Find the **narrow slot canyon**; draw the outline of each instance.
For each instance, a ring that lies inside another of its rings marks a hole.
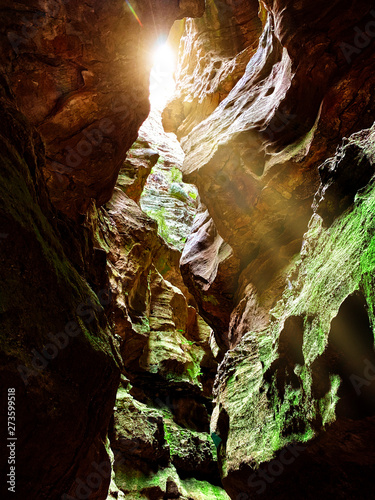
[[[300,1],[284,0],[100,0],[0,0],[0,215],[0,264],[1,498],[36,500],[262,500],[373,499],[375,466],[375,281],[375,10],[367,0]]]

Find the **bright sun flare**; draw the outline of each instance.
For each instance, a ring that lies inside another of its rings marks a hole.
[[[170,46],[167,42],[163,44],[158,44],[153,53],[153,62],[155,67],[159,68],[164,71],[169,72],[173,72],[175,67],[175,54]]]
[[[168,43],[161,44],[160,42],[156,47],[152,54],[153,67],[151,72],[150,85],[150,99],[152,106],[162,109],[166,103],[168,99],[173,93],[175,88],[174,73],[176,66],[176,58],[174,52]]]

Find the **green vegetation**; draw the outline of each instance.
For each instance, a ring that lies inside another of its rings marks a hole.
[[[173,237],[172,239],[169,232],[168,225],[166,219],[166,212],[165,207],[160,207],[160,209],[156,210],[150,210],[148,213],[149,217],[150,217],[156,221],[158,225],[158,233],[167,243],[174,244],[174,242]]]
[[[170,182],[173,183],[175,182],[176,183],[182,182],[182,172],[176,167],[172,167],[170,171]]]
[[[355,197],[354,206],[345,212],[328,228],[323,227],[321,217],[315,216],[311,219],[305,238],[305,244],[300,258],[291,271],[290,284],[286,289],[281,300],[271,312],[271,326],[260,333],[247,333],[237,347],[230,352],[231,364],[235,369],[228,373],[228,378],[224,383],[217,404],[230,408],[231,419],[230,430],[227,443],[224,469],[238,468],[244,456],[250,456],[255,467],[263,462],[272,460],[278,450],[293,442],[307,442],[316,434],[316,422],[321,420],[323,427],[334,421],[340,381],[339,376],[331,376],[329,392],[319,400],[314,400],[312,393],[312,362],[324,352],[327,345],[332,319],[337,316],[340,307],[347,297],[359,289],[366,297],[371,323],[375,325],[375,218],[375,188],[373,183]],[[271,375],[270,383],[264,380],[264,374],[278,356],[278,339],[284,327],[285,320],[291,316],[303,318],[303,353],[305,364],[295,366],[294,371],[300,382],[299,388],[286,383],[281,397],[276,387],[277,372]]]
[[[178,183],[175,182],[170,185],[169,190],[169,194],[183,202],[187,202],[188,200],[188,195],[187,193],[182,186]]]

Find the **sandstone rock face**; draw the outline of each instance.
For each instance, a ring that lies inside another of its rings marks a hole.
[[[245,1],[228,2],[221,0],[207,0],[206,5],[206,10],[203,18],[186,20],[185,31],[180,44],[179,64],[176,76],[177,84],[176,95],[163,112],[163,124],[167,132],[174,132],[180,138],[189,133],[195,125],[207,117],[229,93],[243,74],[250,57],[254,54],[261,31],[261,22],[258,17],[258,1],[245,2]]]
[[[182,182],[181,170],[184,157],[183,151],[174,134],[166,134],[163,129],[161,121],[161,113],[157,108],[153,108],[149,116],[140,129],[140,137],[145,137],[159,154],[158,160],[147,179],[140,202],[142,210],[152,218],[157,221],[159,233],[168,244],[181,251],[189,234],[200,203],[197,190],[195,186]]]
[[[137,140],[132,146],[128,153],[125,161],[121,168],[117,179],[116,186],[120,188],[132,199],[137,202],[139,202],[142,193],[146,182],[153,166],[155,165],[159,158],[159,154],[154,150],[153,150],[148,142],[140,137]]]
[[[234,257],[230,246],[219,235],[213,222],[207,210],[197,217],[180,260],[181,272],[189,289],[193,294],[200,308],[201,313],[214,329],[218,342],[224,350],[229,347],[228,340],[228,331],[230,318],[233,308],[233,301],[239,269],[239,260]]]
[[[85,485],[90,474],[96,473],[95,464],[108,472],[110,465],[105,443],[120,373],[121,361],[117,343],[114,338],[105,312],[111,301],[107,280],[101,278],[101,271],[105,274],[105,263],[94,268],[95,252],[84,232],[77,236],[78,227],[58,216],[50,207],[41,173],[44,161],[44,149],[39,135],[16,108],[6,85],[1,78],[2,85],[0,94],[1,118],[1,188],[0,203],[1,221],[0,270],[2,287],[1,300],[1,364],[0,375],[2,388],[14,388],[16,407],[16,497],[35,499],[39,498],[60,499],[63,494],[75,496],[81,485]],[[105,498],[110,476],[105,474],[100,475],[95,487],[91,492],[91,498]],[[2,452],[0,469],[9,472],[8,453]],[[11,494],[5,481],[1,486],[4,499]],[[75,246],[81,250],[75,254],[75,261],[69,257]],[[3,443],[9,437],[2,434]],[[2,429],[6,429],[4,418]]]
[[[180,2],[176,0],[138,1],[134,14],[127,3],[120,0],[81,2],[74,0],[33,0],[25,3],[4,2],[1,14],[1,57],[19,108],[39,131],[46,144],[46,163],[44,171],[52,201],[60,210],[73,217],[84,214],[93,198],[100,205],[109,200],[126,153],[137,137],[137,131],[149,112],[149,73],[152,60],[147,56],[159,35],[167,33],[175,19],[202,14],[205,5],[202,0]]]
[[[375,12],[366,0],[317,0],[207,1],[206,15],[199,21],[188,20],[182,42],[176,95],[163,114],[165,127],[179,136],[186,156],[168,148],[158,125],[150,132],[142,130],[135,145],[138,129],[148,113],[148,80],[151,63],[146,56],[158,36],[166,33],[176,18],[203,15],[203,0],[121,2],[31,0],[1,3],[0,175],[1,385],[16,389],[17,497],[34,499],[103,498],[207,500],[218,499],[373,498],[375,465],[374,238],[374,40]],[[162,226],[140,209],[157,210],[156,201],[166,184],[151,177],[159,155],[163,175],[183,162],[184,180],[198,187],[199,195],[188,204],[189,191],[179,177],[167,186],[165,211],[174,227],[176,239],[188,237],[181,256],[182,240],[173,248],[160,235]],[[2,471],[8,468],[6,453],[1,454]]]
[[[260,498],[288,498],[295,495],[313,498],[319,495],[343,498],[359,495],[365,498],[373,495],[372,475],[374,470],[374,450],[370,436],[374,433],[375,396],[372,372],[375,361],[373,333],[373,257],[374,147],[375,127],[355,134],[343,142],[335,157],[329,160],[330,169],[321,169],[323,182],[316,198],[315,213],[310,221],[299,260],[289,275],[289,284],[276,308],[271,311],[271,324],[261,334],[247,333],[235,349],[227,353],[219,369],[216,388],[217,402],[212,423],[223,444],[220,450],[224,485],[231,498],[249,498],[258,493]],[[370,168],[373,174],[370,181],[347,202],[350,191],[337,180],[343,178],[347,157],[353,150],[356,155],[356,179],[367,175]],[[345,200],[345,207],[327,220],[320,204],[326,207],[326,185],[335,187],[335,206],[339,208],[341,200]],[[303,475],[303,484],[292,480],[297,475]]]
[[[318,166],[332,154],[343,136],[370,126],[373,120],[373,103],[370,97],[371,78],[363,76],[371,74],[374,63],[371,38],[367,36],[368,43],[360,50],[354,46],[356,34],[374,20],[368,3],[359,1],[349,8],[334,3],[327,9],[318,4],[313,8],[306,2],[301,2],[297,8],[290,2],[273,4],[262,1],[262,12],[266,20],[257,51],[248,64],[245,73],[229,94],[207,118],[196,116],[195,128],[184,129],[184,118],[174,114],[186,156],[183,169],[185,180],[198,186],[201,199],[206,206],[220,235],[232,249],[235,257],[240,259],[242,272],[234,303],[236,309],[228,335],[230,345],[234,346],[249,325],[260,331],[268,322],[267,313],[281,295],[285,280],[285,270],[300,247],[312,211],[311,206],[319,181]],[[247,321],[242,311],[251,311],[254,321]],[[208,91],[200,88],[199,99],[204,100]],[[197,231],[188,246],[198,243]],[[349,45],[355,49],[349,58],[347,50]],[[186,33],[190,41],[196,35]],[[186,63],[182,71],[190,72]],[[181,104],[184,98],[176,99]]]
[[[168,246],[158,234],[156,222],[144,213],[136,202],[130,199],[121,189],[116,187],[111,201],[99,210],[93,206],[89,218],[91,230],[95,235],[97,244],[107,252],[109,277],[114,299],[112,311],[116,333],[120,339],[120,350],[124,366],[123,374],[127,377],[118,391],[110,437],[112,448],[115,454],[114,468],[115,472],[111,488],[116,493],[115,484],[126,498],[160,498],[180,492],[182,498],[197,500],[207,498],[227,498],[220,485],[215,446],[209,434],[213,382],[217,367],[215,346],[211,329],[197,313],[197,305],[184,284],[178,266],[180,254]]]
[[[276,18],[270,13],[257,53],[248,65],[247,72],[228,97],[208,119],[195,128],[184,144],[187,155],[184,167],[186,178],[198,185],[202,199],[213,217],[221,235],[233,248],[236,254],[244,260],[253,253],[287,245],[301,235],[308,219],[312,196],[317,187],[317,173],[312,167],[324,159],[338,142],[338,133],[344,134],[356,128],[355,120],[343,120],[345,129],[330,125],[331,131],[329,135],[319,133],[319,127],[327,127],[326,121],[332,120],[323,104],[335,100],[324,93],[330,90],[330,71],[324,73],[325,83],[318,97],[312,96],[311,101],[316,100],[315,111],[306,117],[309,109],[301,103],[301,111],[292,106],[298,106],[298,89],[304,87],[300,70],[304,75],[309,72],[301,66],[296,74],[292,67],[302,58],[290,41],[291,47],[283,48],[275,35]],[[309,64],[318,59],[319,65],[328,64],[319,52],[308,57]],[[342,60],[341,64],[345,77],[355,69]],[[295,44],[303,45],[302,41],[295,36]],[[336,64],[331,63],[332,71],[337,71]],[[337,110],[330,109],[329,113],[338,115]],[[343,34],[339,33],[335,36],[341,41]],[[289,218],[293,209],[293,222]],[[337,58],[341,52],[337,46]],[[300,217],[295,218],[296,210]]]
[[[216,402],[210,428],[220,441],[218,453],[224,486],[232,499],[269,498],[316,498],[321,490],[325,496],[372,495],[373,451],[371,443],[364,452],[366,438],[373,433],[373,392],[367,375],[374,364],[371,280],[372,223],[368,218],[372,206],[373,132],[374,104],[372,97],[374,58],[374,12],[367,2],[312,2],[260,2],[263,30],[256,53],[250,60],[243,75],[222,101],[202,108],[202,114],[194,111],[194,102],[209,100],[210,90],[202,86],[196,91],[179,92],[163,114],[166,128],[177,132],[186,155],[183,168],[184,180],[195,184],[218,233],[239,263],[232,304],[218,294],[212,327],[218,327],[218,312],[228,310],[223,330],[227,351],[218,371],[215,388]],[[206,291],[197,292],[199,276],[210,276],[214,259],[207,259],[207,249],[212,247],[212,233],[206,230],[208,217],[197,220],[185,247],[182,262],[184,279],[205,314],[203,305],[215,283],[215,278]],[[179,71],[181,89],[186,75],[193,77],[190,85],[198,87],[199,76],[205,82],[208,60],[199,70],[186,59]],[[196,46],[200,31],[188,23],[183,44]],[[366,485],[361,483],[359,470],[362,466]],[[303,483],[294,479],[303,476]],[[327,479],[334,476],[334,485]]]

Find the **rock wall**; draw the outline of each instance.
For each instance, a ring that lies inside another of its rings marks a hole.
[[[181,251],[191,231],[194,219],[200,207],[200,202],[197,190],[193,185],[183,183],[181,170],[184,158],[184,154],[174,134],[168,134],[164,132],[161,119],[161,112],[157,109],[151,109],[150,115],[139,130],[139,140],[143,137],[153,145],[159,156],[157,162],[153,167],[142,192],[140,203],[142,210],[157,221],[159,233],[168,244]]]
[[[125,306],[114,301],[114,290],[110,288],[106,251],[95,239],[93,214],[97,207],[110,199],[123,160],[149,110],[148,93],[150,61],[144,56],[160,34],[167,31],[176,18],[202,14],[203,2],[137,2],[137,20],[126,3],[114,0],[109,2],[88,2],[36,0],[31,2],[2,2],[0,15],[1,87],[1,227],[0,231],[1,291],[1,384],[3,388],[2,405],[6,408],[7,388],[16,389],[16,497],[33,499],[106,498],[111,477],[107,435],[124,360],[121,355],[121,337],[116,336],[116,329],[121,330]],[[9,470],[9,448],[2,444],[1,469],[5,477]],[[197,379],[199,370],[187,354],[180,353],[181,360]],[[164,286],[178,305],[184,295],[170,284]],[[2,481],[2,497],[9,497],[11,484]],[[6,432],[6,413],[2,410],[2,433]],[[199,320],[190,313],[191,326]],[[153,280],[157,282],[159,274],[154,268]],[[156,225],[150,227],[156,238]],[[3,444],[8,435],[2,435]]]
[[[249,61],[243,75],[223,100],[217,100],[208,113],[193,113],[194,121],[181,111],[197,100],[204,102],[211,92],[206,88],[178,93],[164,112],[165,125],[178,133],[186,156],[183,168],[185,181],[195,183],[208,213],[197,222],[186,244],[181,262],[184,278],[198,302],[202,314],[222,340],[222,349],[229,349],[218,369],[215,385],[216,404],[210,427],[220,438],[219,457],[224,487],[232,499],[269,498],[297,498],[373,496],[370,480],[374,465],[372,445],[364,445],[372,430],[373,395],[369,379],[374,352],[371,286],[367,277],[371,267],[372,224],[368,218],[372,198],[374,105],[373,100],[374,36],[375,14],[367,2],[312,2],[263,1],[259,12],[263,27],[257,51]],[[206,229],[213,226],[238,263],[237,278],[232,266],[207,283],[205,279],[220,260],[220,245],[214,248],[212,232]],[[218,325],[218,313],[206,314],[210,291],[234,282],[235,286],[229,298],[214,294],[216,311],[229,311]],[[206,72],[188,64],[188,58],[180,60],[181,88],[189,75],[204,80]],[[199,48],[199,28],[188,27],[184,44]],[[214,25],[206,13],[202,20],[207,30]]]
[[[363,76],[371,74],[374,62],[370,43],[358,54],[351,54],[350,62],[346,48],[356,35],[355,27],[364,26],[373,19],[368,4],[358,1],[350,8],[343,1],[324,9],[317,4],[314,9],[302,3],[297,11],[290,3],[283,6],[262,4],[266,11],[267,20],[256,53],[248,64],[243,77],[209,117],[199,123],[182,141],[186,156],[184,167],[185,179],[197,185],[202,201],[206,205],[220,235],[232,247],[234,254],[241,262],[240,286],[234,304],[238,309],[229,335],[233,346],[247,329],[261,329],[268,323],[265,310],[269,310],[280,296],[284,283],[282,272],[298,251],[312,211],[311,204],[319,183],[317,167],[334,152],[342,137],[372,125],[373,104],[371,96],[371,79]],[[252,325],[243,317],[242,312],[251,310]],[[241,303],[245,294],[250,298],[247,304]],[[206,94],[203,90],[199,98],[203,99]],[[173,114],[173,105],[166,111]]]
[[[373,301],[373,228],[372,213],[374,161],[374,128],[357,133],[345,140],[335,156],[321,170],[322,184],[315,200],[315,212],[310,221],[300,256],[288,277],[289,283],[276,307],[272,309],[270,326],[258,334],[248,331],[234,350],[228,352],[219,370],[216,387],[217,403],[212,423],[214,429],[222,428],[221,421],[229,418],[229,425],[224,428],[225,451],[221,449],[224,484],[232,499],[243,492],[243,497],[277,498],[315,498],[320,494],[340,498],[357,497],[370,498],[374,493],[371,478],[374,470],[374,453],[371,436],[373,432],[375,403],[372,370],[374,366]],[[319,215],[329,198],[327,184],[343,190],[335,201],[344,200],[351,188],[337,181],[348,174],[353,165],[363,174],[370,171],[371,180],[353,186],[350,204],[346,204],[329,217]],[[297,474],[303,477],[303,482],[294,481]]]
[[[220,0],[208,0],[206,4],[206,10],[203,18],[186,20],[185,31],[181,39],[179,55],[179,65],[176,75],[177,86],[176,94],[164,111],[163,116],[163,123],[166,131],[176,133],[178,139],[189,133],[195,125],[207,117],[228,94],[243,74],[250,58],[255,52],[261,30],[261,22],[258,17],[258,1],[244,2],[245,1],[227,2]]]
[[[110,284],[114,299],[112,311],[116,333],[124,366],[109,433],[111,447],[114,453],[114,486],[128,498],[190,498],[196,500],[208,498],[228,499],[221,485],[217,462],[216,447],[210,436],[209,425],[212,408],[212,389],[217,367],[218,349],[211,329],[197,313],[197,305],[184,284],[178,266],[180,255],[177,249],[169,247],[158,234],[156,222],[142,211],[137,203],[116,186],[112,200],[99,210],[93,207],[90,215],[91,227],[97,243],[107,253]]]
[[[137,131],[149,112],[149,74],[152,62],[149,53],[158,37],[167,33],[175,20],[190,15],[201,15],[205,6],[202,0],[191,1],[159,0],[155,2],[136,1],[136,13],[122,0],[79,2],[75,0],[33,0],[26,2],[2,2],[1,21],[1,60],[19,108],[39,131],[46,145],[46,162],[44,173],[52,201],[57,208],[73,218],[85,213],[92,199],[102,204],[109,200],[120,168],[128,150],[137,137]]]
[[[74,495],[81,482],[85,482],[90,473],[95,472],[95,465],[110,466],[105,446],[106,435],[114,404],[121,366],[119,347],[113,336],[105,311],[112,302],[104,265],[100,265],[89,235],[56,213],[50,205],[42,176],[44,149],[40,136],[15,106],[9,89],[2,78],[1,98],[1,258],[1,369],[2,403],[5,410],[8,397],[8,388],[15,390],[15,434],[17,441],[9,441],[13,427],[7,428],[6,412],[2,410],[2,438],[1,471],[9,473],[9,443],[15,444],[17,497],[60,499],[64,493]],[[104,498],[109,485],[109,476],[102,476],[91,498]],[[4,498],[14,494],[8,491],[9,484],[3,481],[1,487]]]
[[[0,12],[1,68],[0,186],[1,386],[16,388],[17,497],[54,500],[64,498],[190,499],[194,500],[272,498],[374,498],[374,315],[373,280],[374,142],[374,10],[365,0],[303,1],[206,1],[186,1],[90,2],[35,0],[28,2],[3,2]],[[177,133],[185,153],[184,180],[197,186],[202,204],[182,252],[165,244],[156,222],[142,211],[139,204],[149,173],[162,153],[144,136],[131,148],[149,111],[148,94],[150,63],[146,55],[160,34],[166,34],[175,19],[200,15],[200,20],[187,20],[181,46],[176,93],[163,114],[165,129]],[[8,471],[7,452],[1,454],[1,470]]]

